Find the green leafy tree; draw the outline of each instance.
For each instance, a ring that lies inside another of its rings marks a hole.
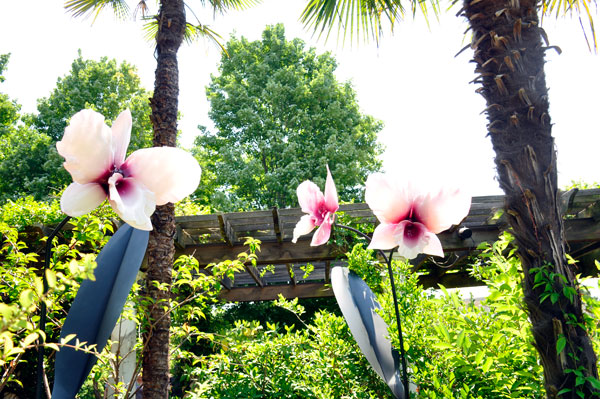
[[[150,94],[142,86],[135,67],[125,62],[119,64],[113,59],[103,58],[99,61],[83,59],[81,53],[72,63],[71,71],[63,77],[58,79],[56,87],[48,97],[38,100],[38,115],[19,115],[19,106],[13,101],[0,97],[0,134],[3,138],[0,144],[0,200],[15,199],[24,195],[34,195],[38,200],[47,197],[71,182],[70,176],[62,167],[63,159],[56,151],[55,142],[60,140],[70,117],[82,108],[92,108],[102,113],[109,120],[114,120],[123,109],[130,108],[134,120],[130,150],[151,146],[152,140],[152,129],[149,117],[151,111],[148,101]],[[0,67],[6,65],[7,58],[3,57]],[[22,119],[26,123],[16,123]]]
[[[10,99],[6,94],[0,92],[0,138],[4,137],[12,130],[13,130],[19,117],[20,106],[15,101]],[[3,75],[9,60],[11,54],[0,54],[0,83],[4,82],[5,78]]]
[[[58,79],[56,87],[52,92],[49,97],[38,100],[38,114],[32,117],[32,124],[38,131],[46,134],[55,142],[61,139],[70,117],[77,112],[85,108],[93,109],[104,115],[107,120],[114,120],[120,112],[127,108],[131,110],[133,121],[130,151],[140,148],[152,146],[152,128],[149,117],[151,111],[149,101],[151,94],[142,86],[136,68],[127,62],[118,64],[116,60],[104,57],[97,61],[84,59],[80,50],[78,56],[72,63],[70,72],[63,77]]]
[[[0,93],[0,201],[16,197],[25,192],[36,192],[38,183],[42,183],[39,178],[45,162],[50,139],[45,135],[39,133],[21,123],[20,105],[15,101],[10,99],[6,94]],[[3,75],[9,60],[9,54],[0,55],[0,83],[6,79]]]
[[[368,174],[379,169],[381,165],[377,157],[382,151],[375,138],[382,127],[382,123],[360,112],[354,90],[349,82],[339,83],[334,74],[337,65],[335,59],[328,53],[318,55],[314,48],[307,49],[301,39],[286,40],[283,24],[265,28],[261,40],[250,42],[244,38],[232,37],[226,45],[227,54],[222,56],[218,76],[214,76],[206,92],[211,105],[209,115],[215,124],[216,132],[210,135],[205,128],[195,143],[204,152],[200,162],[211,162],[218,193],[230,191],[233,206],[236,200],[245,207],[261,208],[275,206],[283,207],[297,204],[296,188],[303,180],[310,179],[323,187],[326,174],[325,164],[330,166],[339,194],[346,198],[360,198],[362,184]]]
[[[584,314],[575,272],[567,261],[564,225],[558,200],[557,164],[544,68],[545,51],[553,48],[540,24],[539,14],[546,13],[587,15],[590,25],[589,29],[595,49],[597,45],[591,8],[595,3],[589,0],[540,1],[464,0],[459,15],[466,18],[473,36],[471,45],[477,78],[473,81],[481,86],[477,91],[486,99],[487,130],[494,149],[499,183],[506,195],[506,216],[519,248],[518,253],[522,261],[524,297],[531,321],[534,341],[544,369],[546,395],[550,397],[573,398],[599,396],[597,358],[584,322]],[[404,12],[405,8],[400,0],[317,0],[308,2],[301,19],[322,32],[330,32],[334,24],[339,27],[338,32],[362,31],[376,38]],[[439,5],[437,1],[425,2],[408,0],[413,13],[419,7],[425,14],[429,4],[437,13]],[[546,284],[540,284],[539,276],[552,276],[548,283],[553,291],[562,294],[547,301]]]

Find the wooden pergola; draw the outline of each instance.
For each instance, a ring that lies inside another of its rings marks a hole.
[[[303,214],[299,208],[283,209],[177,217],[177,230],[176,241],[177,255],[185,254],[194,256],[203,267],[226,259],[236,259],[238,254],[249,249],[243,245],[246,237],[252,237],[262,242],[256,267],[247,263],[244,271],[236,274],[233,281],[222,280],[224,289],[221,296],[225,301],[256,301],[276,299],[280,293],[287,298],[333,296],[329,283],[331,266],[345,263],[344,253],[349,249],[330,244],[317,247],[310,247],[310,235],[302,237],[296,244],[291,242],[293,229]],[[445,259],[422,256],[412,261],[413,271],[419,274],[420,281],[426,287],[436,287],[438,283],[448,287],[462,287],[482,284],[469,275],[467,269],[469,256],[473,254],[480,242],[495,242],[500,232],[508,228],[501,211],[504,205],[504,196],[482,196],[473,198],[470,212],[462,223],[439,235],[446,255]],[[565,229],[570,255],[578,261],[579,272],[585,275],[597,274],[592,258],[600,252],[600,189],[586,190],[574,189],[561,194],[560,201],[565,217]],[[362,223],[378,223],[376,218],[365,203],[341,205],[340,210],[353,219]],[[309,263],[315,267],[307,277],[301,267]],[[260,273],[268,264],[271,271]]]

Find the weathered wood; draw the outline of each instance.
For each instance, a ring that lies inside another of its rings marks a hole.
[[[276,237],[278,243],[281,243],[283,240],[282,234],[283,228],[280,221],[278,209],[275,206],[272,211],[273,220],[273,224]]]
[[[277,299],[280,293],[285,298],[289,299],[298,298],[303,298],[326,297],[333,296],[333,292],[331,288],[322,283],[305,283],[307,284],[289,285],[285,285],[267,286],[259,288],[254,287],[234,288],[232,290],[221,293],[220,298],[225,301],[234,302],[263,301],[269,301]]]
[[[221,234],[225,241],[228,246],[232,247],[237,240],[235,232],[228,221],[223,214],[219,214],[218,217],[219,225],[221,230]]]

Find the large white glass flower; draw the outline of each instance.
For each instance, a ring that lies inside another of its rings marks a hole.
[[[127,223],[136,228],[143,230],[152,230],[150,218],[156,206],[179,201],[194,191],[199,184],[201,169],[192,155],[181,149],[170,147],[156,147],[137,150],[125,159],[126,152],[130,139],[132,123],[131,112],[127,110],[121,113],[110,128],[105,124],[103,115],[91,110],[82,110],[72,117],[61,141],[56,144],[59,154],[65,158],[64,167],[71,174],[73,181],[64,192],[61,198],[61,209],[65,214],[76,217],[92,211],[107,198],[114,211]]]
[[[471,203],[471,196],[460,190],[444,188],[435,190],[425,189],[415,184],[404,180],[397,176],[377,173],[368,177],[366,184],[365,200],[380,222],[373,234],[369,249],[391,249],[398,246],[398,253],[407,259],[411,259],[422,253],[438,256],[443,256],[442,244],[436,235],[456,224],[460,223],[468,214]]]

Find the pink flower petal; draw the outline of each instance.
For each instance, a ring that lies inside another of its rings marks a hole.
[[[326,210],[334,214],[339,208],[338,198],[336,188],[331,174],[328,165],[327,167],[327,175],[325,187],[324,199]]]
[[[415,209],[418,219],[426,226],[428,230],[436,234],[446,230],[454,224],[459,224],[468,214],[471,203],[471,197],[465,193],[458,189],[445,189],[436,193],[428,195],[422,198],[420,202],[415,203]]]
[[[93,210],[106,199],[106,193],[99,184],[94,183],[82,184],[74,182],[69,185],[62,194],[60,203],[61,205],[61,210],[66,214],[73,217],[81,216]]]
[[[407,192],[398,183],[393,177],[379,173],[376,173],[369,176],[366,182],[365,200],[375,215],[383,224],[394,223],[398,223],[407,217],[411,206],[410,199]]]
[[[111,129],[112,133],[112,137],[114,160],[114,164],[118,169],[124,161],[130,140],[132,124],[132,118],[130,110],[126,110],[121,113],[113,123]]]
[[[324,219],[323,222],[316,231],[313,237],[310,246],[319,246],[327,243],[329,239],[331,233],[331,229],[333,222],[333,214],[328,213]]]
[[[299,237],[306,234],[310,233],[315,227],[314,218],[310,215],[303,215],[296,225],[293,232],[293,238],[291,242],[296,243]]]
[[[109,185],[109,202],[117,214],[127,223],[133,227],[142,230],[152,230],[152,226],[150,218],[155,209],[155,199],[154,194],[133,178],[124,178],[120,173],[114,173],[108,181]]]
[[[318,211],[320,207],[324,204],[325,200],[323,194],[316,184],[308,180],[303,182],[297,187],[297,191],[298,201],[301,208],[303,212],[312,215],[317,216]]]
[[[176,203],[195,191],[200,181],[201,169],[195,158],[189,153],[179,148],[167,147],[154,147],[135,151],[126,160],[122,167],[125,174],[135,178],[139,182],[143,184],[146,188],[154,193],[156,200],[156,205],[162,205],[169,202]]]
[[[65,158],[64,167],[71,175],[74,181],[81,184],[91,183],[105,174],[112,165],[113,161],[112,134],[110,129],[104,122],[104,116],[92,110],[83,110],[72,116],[70,123],[65,130],[62,140],[56,143],[59,154]]]
[[[379,249],[384,250],[391,249],[397,246],[396,240],[394,238],[394,234],[397,228],[397,224],[390,224],[382,223],[375,228],[371,241],[367,249]]]

